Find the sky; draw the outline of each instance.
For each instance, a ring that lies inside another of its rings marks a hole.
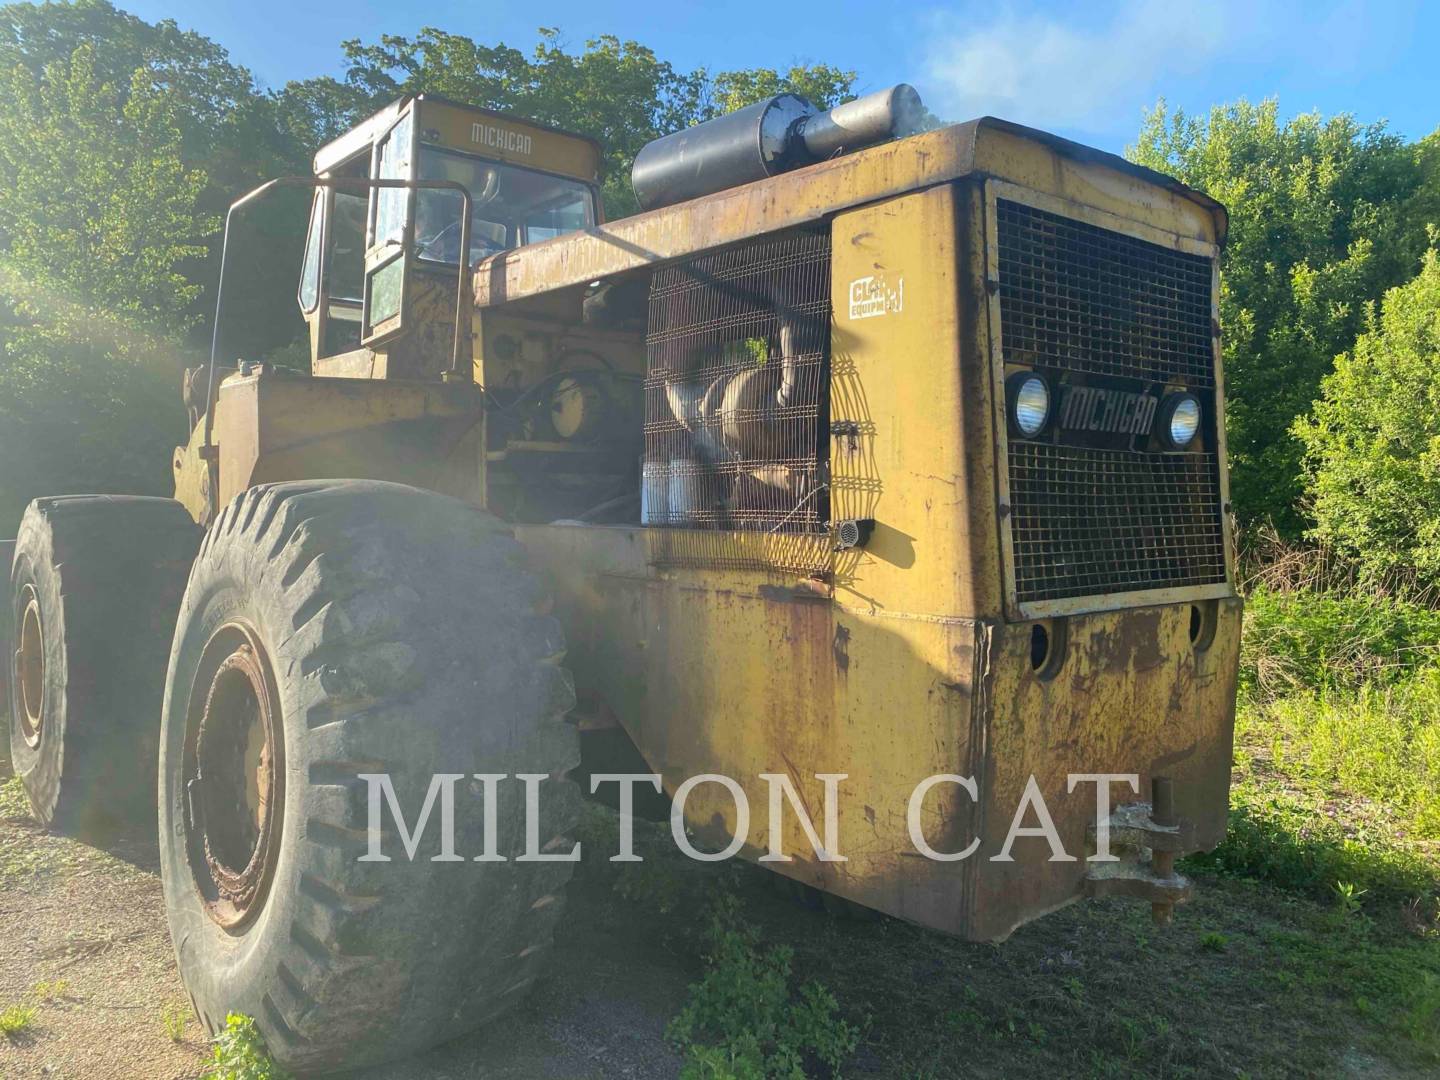
[[[150,21],[169,17],[218,41],[267,85],[342,71],[341,40],[354,37],[373,42],[383,33],[411,34],[425,25],[529,51],[539,26],[554,26],[575,51],[589,38],[606,33],[641,42],[678,68],[786,67],[795,62],[825,62],[860,73],[856,89],[879,89],[900,81],[912,83],[935,113],[950,121],[994,114],[1118,152],[1135,139],[1143,112],[1161,98],[1191,114],[1237,98],[1279,97],[1282,114],[1352,112],[1363,122],[1387,120],[1392,131],[1417,139],[1440,126],[1440,3],[1264,0],[1222,0],[1198,6],[1174,0],[1120,0],[1114,3],[945,3],[845,0],[803,5],[737,0],[710,5],[673,0],[621,3],[428,0],[422,5],[345,0],[211,0],[204,4],[159,0],[116,0],[118,5]]]

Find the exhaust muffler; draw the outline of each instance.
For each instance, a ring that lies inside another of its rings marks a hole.
[[[917,92],[906,83],[821,111],[800,95],[782,94],[653,141],[641,149],[632,167],[632,185],[641,208],[648,210],[715,193],[862,147],[915,132],[923,121],[924,109]]]

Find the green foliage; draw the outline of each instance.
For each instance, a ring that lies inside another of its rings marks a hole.
[[[1428,251],[1418,277],[1388,292],[1351,350],[1336,359],[1333,372],[1324,379],[1313,417],[1301,419],[1294,428],[1304,444],[1314,508],[1315,536],[1354,560],[1366,577],[1377,580],[1412,570],[1425,582],[1440,582],[1440,254]]]
[[[713,79],[712,104],[715,113],[724,114],[760,100],[783,93],[792,93],[805,98],[820,109],[830,108],[854,96],[851,91],[858,72],[844,70],[825,64],[792,66],[787,72],[764,68],[721,72]]]
[[[223,46],[199,34],[180,30],[172,19],[151,24],[119,10],[105,0],[81,0],[77,3],[13,4],[0,8],[0,83],[18,66],[41,80],[50,66],[69,66],[77,49],[86,50],[98,82],[109,87],[123,105],[136,85],[165,111],[179,136],[177,151],[185,169],[204,176],[206,182],[189,210],[214,222],[236,197],[270,176],[307,171],[314,144],[295,116],[303,111],[280,95],[263,93],[248,70],[231,62]],[[297,335],[303,327],[293,306],[294,275],[274,272],[274,266],[297,267],[303,234],[303,200],[294,196],[291,201],[275,200],[248,213],[231,261],[247,273],[231,273],[227,306],[235,315],[224,342],[227,353],[256,357]],[[202,252],[180,264],[189,293],[189,326],[213,312],[220,234],[213,226],[205,232]],[[246,242],[257,226],[267,238],[260,253],[246,251]],[[117,115],[101,113],[86,121],[98,127],[118,121]],[[45,151],[63,157],[69,147],[63,144]]]
[[[1232,787],[1230,819],[1226,838],[1214,851],[1188,856],[1182,864],[1190,869],[1252,879],[1322,900],[1333,896],[1334,882],[1345,881],[1366,891],[1369,901],[1391,905],[1434,893],[1440,885],[1440,871],[1413,847],[1398,845],[1389,830],[1369,822],[1337,821],[1333,799],[1289,792],[1274,784],[1247,779]]]
[[[164,486],[170,450],[184,435],[177,390],[182,359],[176,341],[196,322],[192,307],[200,289],[185,272],[202,258],[216,219],[196,209],[206,177],[183,163],[176,101],[158,87],[146,69],[138,69],[121,84],[105,79],[88,44],[38,71],[21,63],[0,75],[7,92],[0,119],[0,324],[0,532],[11,534],[26,501],[37,495],[86,490],[156,492]]]
[[[136,71],[143,72],[146,86],[162,92],[186,120],[187,159],[210,156],[236,141],[238,123],[257,95],[251,73],[230,62],[225,49],[196,32],[180,30],[173,19],[151,24],[118,9],[106,0],[79,0],[75,3],[17,3],[0,7],[0,71],[9,72],[22,65],[38,78],[50,64],[68,63],[76,50],[83,47],[93,59],[94,67],[123,92]]]
[[[691,999],[667,1028],[667,1037],[686,1054],[683,1080],[803,1080],[812,1061],[824,1065],[834,1076],[859,1043],[860,1030],[839,1017],[838,1004],[829,990],[815,981],[791,991],[793,951],[785,946],[763,947],[755,931],[741,922],[738,899],[724,893],[712,904],[707,931],[708,947],[706,973],[691,989]]]
[[[11,340],[32,340],[32,331],[50,339],[87,340],[97,313],[135,320],[157,333],[178,333],[194,322],[189,310],[199,291],[182,273],[183,262],[203,256],[205,237],[215,230],[216,220],[196,213],[196,202],[207,180],[202,172],[185,167],[180,154],[181,135],[174,101],[159,91],[143,68],[134,72],[124,90],[103,77],[90,46],[82,45],[66,60],[51,61],[39,74],[20,64],[7,72],[3,91],[8,103],[0,113],[0,236],[4,236],[5,299],[30,326],[9,329]]]
[[[225,1029],[215,1038],[211,1059],[206,1068],[200,1075],[200,1080],[288,1080],[289,1075],[273,1063],[252,1018],[232,1013],[227,1016]]]
[[[1391,825],[1422,839],[1440,840],[1440,671],[1433,667],[1392,687],[1368,685],[1355,692],[1317,695],[1291,695],[1242,715],[1242,736],[1249,727],[1270,744],[1269,765],[1318,790],[1328,785],[1385,807]]]
[[[1306,413],[1334,356],[1348,348],[1364,325],[1365,304],[1414,274],[1425,243],[1422,191],[1436,179],[1432,161],[1379,125],[1362,126],[1350,115],[1304,114],[1282,123],[1274,99],[1255,105],[1243,100],[1196,118],[1157,104],[1128,155],[1139,163],[1173,175],[1225,203],[1231,214],[1220,305],[1227,383],[1227,429],[1235,504],[1245,522],[1270,518],[1292,535],[1300,530],[1300,448],[1289,433],[1294,420]]]
[[[1440,829],[1440,612],[1368,589],[1282,592],[1260,587],[1247,598],[1236,731],[1236,782],[1232,789],[1230,825],[1226,839],[1214,852],[1191,857],[1191,866],[1258,879],[1350,907],[1440,895],[1440,865],[1432,851]]]
[[[1265,701],[1293,691],[1357,690],[1367,683],[1376,688],[1392,686],[1440,657],[1440,611],[1406,600],[1369,591],[1284,591],[1258,587],[1247,595],[1240,675],[1242,694]]]

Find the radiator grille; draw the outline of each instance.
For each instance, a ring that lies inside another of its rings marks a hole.
[[[694,530],[765,532],[779,536],[828,535],[828,505],[821,434],[826,402],[830,308],[830,244],[826,233],[789,233],[706,254],[657,271],[651,284],[647,341],[646,411],[642,517],[647,525]],[[710,542],[694,544],[696,563],[732,563]],[[820,557],[823,545],[811,549],[791,543],[776,548],[810,553],[783,562],[807,564]],[[668,561],[685,561],[683,547],[670,543]]]
[[[1040,368],[1062,383],[1069,377],[1133,380],[1131,388],[1161,392],[1164,385],[1187,387],[1206,403],[1207,425],[1213,423],[1215,376],[1212,362],[1211,261],[1002,199],[997,204],[1001,341],[1006,363]],[[1204,433],[1205,450],[1188,453],[1146,452],[1138,438],[1118,449],[1079,444],[1066,433],[1052,431],[1040,441],[1009,439],[1011,555],[1019,601],[1034,602],[1171,587],[1193,587],[1227,581],[1218,458],[1212,430]]]
[[[1152,588],[1196,586],[1226,581],[1224,544],[1220,528],[1218,474],[1214,453],[1154,454],[1070,447],[1014,440],[1010,450],[1011,527],[1017,594],[1022,601],[1038,601]]]
[[[1132,377],[1152,382],[1179,382],[1195,390],[1214,386],[1210,260],[1006,200],[997,201],[1002,338],[1007,362],[1108,376]]]

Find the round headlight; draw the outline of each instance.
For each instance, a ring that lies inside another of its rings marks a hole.
[[[1048,384],[1043,376],[1030,372],[1020,372],[1007,378],[1007,393],[1010,422],[1015,432],[1027,438],[1033,438],[1043,431],[1049,419],[1051,398]]]
[[[1195,395],[1187,393],[1176,393],[1168,396],[1162,404],[1159,420],[1159,431],[1163,440],[1174,449],[1184,449],[1193,441],[1199,430],[1202,416],[1201,403]]]

